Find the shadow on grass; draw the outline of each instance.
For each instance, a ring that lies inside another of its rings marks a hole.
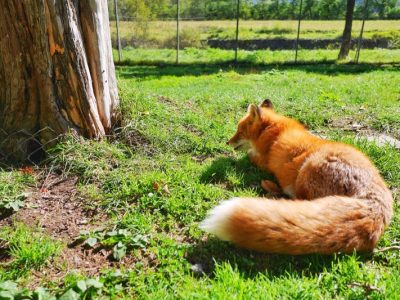
[[[266,179],[272,179],[273,176],[253,166],[246,155],[237,160],[231,157],[220,157],[214,160],[211,164],[200,176],[200,182],[205,183],[209,183],[222,184],[226,185],[226,188],[231,190],[238,186],[243,187],[241,188],[251,187],[258,191],[261,196],[262,190],[260,187],[261,180]]]
[[[328,61],[313,63],[314,62],[286,63],[256,64],[245,62],[241,62],[235,65],[233,61],[229,61],[208,63],[182,63],[178,65],[172,63],[150,62],[140,62],[136,63],[131,61],[124,61],[120,63],[116,63],[119,67],[119,76],[125,78],[144,78],[151,77],[159,78],[163,76],[197,76],[213,74],[228,70],[234,70],[240,74],[262,73],[269,72],[276,70],[297,70],[311,73],[315,73],[331,75],[348,74],[359,74],[379,70],[400,71],[400,63],[366,63],[356,64],[350,63],[344,64],[338,64],[334,61]]]
[[[293,256],[294,255],[270,254],[260,253],[253,251],[238,248],[229,243],[221,241],[215,238],[212,238],[205,242],[200,242],[187,251],[187,260],[193,265],[197,264],[202,266],[203,274],[212,278],[215,274],[215,270],[216,264],[220,265],[226,263],[237,269],[244,278],[253,278],[261,274],[268,274],[269,276],[278,277],[290,274],[299,276],[317,276],[323,272],[331,272],[334,265],[350,256],[345,254],[325,255],[314,254]],[[356,254],[357,258],[361,261],[365,261],[370,259],[372,255],[364,254]]]
[[[0,214],[0,221],[2,221],[7,218],[9,218],[12,214],[13,216],[14,211],[11,209],[1,209]]]

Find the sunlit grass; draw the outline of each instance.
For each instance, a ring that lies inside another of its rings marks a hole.
[[[295,38],[297,33],[297,20],[262,20],[258,21],[240,20],[240,39],[286,38],[291,39]],[[155,41],[155,44],[162,45],[164,41],[173,39],[176,33],[176,21],[150,21],[146,23],[124,22],[120,22],[120,33],[122,38],[130,39]],[[219,39],[233,39],[235,36],[236,20],[224,20],[214,21],[210,20],[208,21],[180,21],[180,27],[183,33],[185,31],[200,40],[204,40],[212,38]],[[344,20],[315,20],[317,21],[304,20],[301,24],[301,38],[308,39],[316,39],[337,38],[341,37],[344,26]],[[400,31],[400,20],[370,20],[365,23],[364,34],[364,38],[371,38],[381,36],[390,36],[390,33],[394,33]],[[358,37],[362,22],[356,19],[353,23],[352,32],[353,37]],[[115,22],[110,22],[112,35],[115,39],[116,31],[116,27]]]
[[[210,48],[206,49],[187,48],[180,51],[179,60],[180,64],[204,64],[233,63],[235,55],[233,50],[214,49]],[[131,48],[123,50],[122,54],[124,63],[139,64],[174,64],[176,60],[176,52],[172,49],[135,49]],[[294,63],[295,55],[295,50],[289,50],[278,51],[262,50],[252,51],[238,50],[238,61],[241,63],[256,65],[261,64],[277,64]],[[376,49],[362,49],[360,53],[359,63],[370,63],[374,64],[385,63],[396,63],[400,61],[400,50]],[[327,62],[332,63],[336,62],[339,50],[302,50],[300,49],[298,53],[298,63],[313,63],[317,62],[322,63]],[[350,51],[348,59],[338,62],[343,63],[353,62],[355,57],[355,51]],[[116,50],[114,50],[114,58],[118,62],[118,55]]]

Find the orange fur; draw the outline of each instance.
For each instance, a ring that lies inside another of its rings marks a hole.
[[[237,198],[224,202],[212,210],[200,226],[205,230],[242,247],[270,253],[302,254],[311,253],[331,254],[336,252],[369,251],[374,248],[392,216],[392,197],[378,171],[364,154],[353,147],[342,143],[323,140],[309,133],[301,124],[294,120],[275,113],[269,100],[260,106],[250,105],[247,114],[239,123],[237,131],[228,143],[236,149],[247,150],[250,160],[258,167],[274,174],[282,191],[297,200],[253,198]],[[279,191],[279,187],[271,182],[263,181],[262,186],[266,189],[275,193]]]

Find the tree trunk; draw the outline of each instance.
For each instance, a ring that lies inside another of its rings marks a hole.
[[[345,22],[345,26],[342,38],[342,42],[339,54],[338,59],[345,59],[348,55],[350,50],[351,44],[351,37],[352,27],[353,15],[355,4],[355,0],[347,0],[346,18]]]
[[[8,0],[3,2],[0,11],[0,147],[5,157],[16,159],[24,159],[31,153],[49,145],[58,137],[69,129],[88,138],[100,138],[110,131],[116,118],[116,108],[118,104],[118,95],[113,61],[109,26],[107,0],[67,0],[63,1],[45,0]]]

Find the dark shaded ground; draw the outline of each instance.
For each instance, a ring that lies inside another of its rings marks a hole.
[[[259,50],[263,49],[276,50],[292,50],[296,48],[296,39],[278,38],[273,38],[269,39],[254,39],[238,40],[238,48],[246,50]],[[328,39],[299,39],[298,43],[301,49],[339,49],[341,44],[341,39]],[[381,38],[379,39],[362,39],[362,49],[386,48],[390,48],[390,39]],[[212,48],[227,49],[235,50],[236,45],[236,40],[214,39],[207,39],[207,45]],[[350,40],[351,47],[354,51],[359,40],[354,38]]]
[[[140,63],[127,60],[115,63],[119,68],[121,77],[126,78],[144,78],[151,77],[160,78],[163,76],[199,76],[218,73],[222,70],[234,68],[239,74],[260,73],[276,69],[283,70],[300,70],[311,73],[335,75],[342,74],[361,74],[383,69],[396,72],[400,70],[400,63],[396,62],[390,63],[361,63],[357,64],[351,63],[336,64],[336,60],[320,62],[300,62],[296,63],[292,62],[267,64],[259,64],[243,61],[244,62],[225,61],[209,63],[181,63],[177,65],[174,63],[149,61],[145,61]]]

